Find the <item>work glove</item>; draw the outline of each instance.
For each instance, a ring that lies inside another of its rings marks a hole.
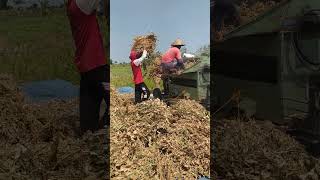
[[[144,50],[142,55],[142,59],[145,59],[147,56],[147,52],[148,51]]]
[[[196,55],[185,53],[184,52],[183,57],[188,58],[194,58],[195,56]]]
[[[148,51],[144,50],[142,56],[138,59],[134,60],[133,63],[137,66],[141,65],[143,60],[147,57],[147,52]]]

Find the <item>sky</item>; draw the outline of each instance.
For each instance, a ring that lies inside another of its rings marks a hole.
[[[147,34],[153,32],[158,37],[157,50],[163,53],[169,48],[171,43],[177,38],[181,38],[186,44],[187,52],[192,53],[196,52],[201,47],[210,43],[210,0],[110,0],[110,7],[111,10],[110,15],[110,34],[110,56],[113,61],[124,62],[129,62],[129,56],[132,43],[135,36]]]

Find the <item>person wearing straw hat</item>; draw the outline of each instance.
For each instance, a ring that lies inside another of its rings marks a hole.
[[[184,69],[183,61],[182,56],[180,50],[182,46],[185,46],[184,42],[180,39],[176,39],[171,45],[171,46],[162,57],[161,64],[163,71],[167,72],[169,73],[177,70],[178,69]]]
[[[150,92],[147,86],[144,82],[142,73],[142,69],[141,66],[143,61],[147,56],[147,52],[148,51],[144,50],[143,46],[138,46],[134,49],[135,48],[132,49],[129,57],[131,61],[132,62],[130,62],[133,74],[133,81],[135,85],[135,103],[139,103],[145,100],[147,100],[150,96]]]
[[[162,77],[163,81],[164,91],[165,94],[168,94],[168,79],[167,75],[172,73],[176,73],[178,70],[183,69],[184,69],[184,64],[180,49],[181,49],[182,46],[185,46],[184,42],[180,39],[178,37],[171,45],[171,46],[162,57],[161,62],[161,67],[163,75]]]

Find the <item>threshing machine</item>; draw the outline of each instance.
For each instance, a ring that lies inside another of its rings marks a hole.
[[[192,99],[198,101],[207,108],[211,107],[210,106],[210,57],[204,56],[200,56],[198,62],[191,67],[186,69],[180,74],[173,74],[169,75],[168,80],[168,94],[162,94],[164,101],[169,102],[169,103],[182,96],[187,96]]]
[[[213,79],[214,84],[213,91],[213,99],[215,104],[220,105],[224,104],[232,95],[234,91],[239,91],[241,95],[240,108],[246,111],[257,118],[270,120],[277,124],[285,124],[295,121],[300,121],[298,129],[313,136],[320,137],[320,0],[287,0],[258,17],[252,21],[239,27],[226,35],[224,41],[213,44],[213,70],[214,74]]]

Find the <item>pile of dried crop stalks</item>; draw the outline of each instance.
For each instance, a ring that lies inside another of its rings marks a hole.
[[[214,144],[211,148],[213,155],[213,164],[216,176],[219,179],[228,179],[232,180],[243,179],[253,180],[258,179],[269,180],[288,179],[315,180],[320,178],[320,167],[319,160],[311,156],[307,153],[302,145],[282,130],[269,122],[260,122],[252,120],[247,121],[231,120],[214,121],[213,132],[212,136]]]
[[[242,25],[254,20],[255,18],[271,9],[272,8],[278,5],[282,2],[283,2],[288,0],[238,0],[238,4],[240,12],[241,25]],[[233,24],[228,24],[223,28],[222,33],[225,34],[229,33],[231,31],[236,28]]]
[[[169,107],[160,100],[151,100],[135,105],[132,103],[132,94],[126,95],[119,95],[113,88],[111,91],[111,105],[110,109],[111,121],[110,137],[111,169],[111,179],[183,179],[194,179],[200,175],[209,175],[210,143],[209,134],[210,136],[210,123],[209,112],[196,102],[191,100],[180,100],[174,106]]]
[[[156,44],[157,38],[155,34],[153,33],[146,35],[136,36],[133,41],[132,50],[136,50],[137,51],[141,50],[141,48],[147,50],[147,51],[149,54],[153,54],[156,48]]]
[[[157,37],[154,33],[149,33],[151,34],[136,36],[133,40],[132,50],[139,52],[143,49],[147,50],[148,54],[148,58],[144,60],[142,65],[145,72],[145,76],[147,76],[150,78],[160,77],[161,75],[160,62],[161,64],[161,55],[159,52],[155,52],[156,49]]]
[[[249,3],[245,1],[241,3],[240,8],[240,16],[243,24],[253,20],[260,15],[266,12],[272,8],[276,6],[280,3],[284,1],[282,0],[264,0],[262,1],[257,1],[253,3]]]
[[[79,123],[79,119],[77,111],[78,103],[76,99],[68,102],[56,101],[43,104],[25,104],[23,96],[17,87],[17,85],[12,77],[7,75],[0,75],[0,132],[1,136],[0,145],[0,179],[62,179],[105,179],[107,172],[106,166],[107,160],[107,146],[104,147],[107,131],[103,130],[94,134],[88,133],[81,137],[78,136]]]

